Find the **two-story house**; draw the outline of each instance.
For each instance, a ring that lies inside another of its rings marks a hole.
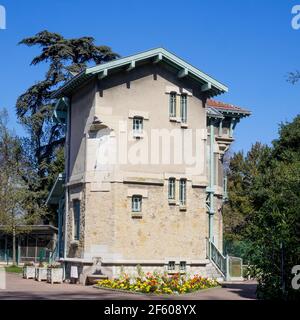
[[[222,205],[226,197],[223,170],[223,155],[233,141],[233,131],[238,121],[251,113],[240,108],[212,100],[214,96],[227,92],[226,86],[164,49],[158,48],[89,68],[69,80],[53,95],[57,100],[55,117],[66,125],[66,141],[65,148],[66,164],[65,173],[59,177],[48,199],[49,203],[59,203],[59,256],[67,267],[67,274],[71,265],[79,266],[82,281],[85,270],[96,258],[101,259],[102,268],[108,276],[117,276],[121,269],[134,273],[138,264],[146,271],[159,271],[199,273],[205,276],[224,277],[224,271],[212,254],[221,254],[223,244]]]

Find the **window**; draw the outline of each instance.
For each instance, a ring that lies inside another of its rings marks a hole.
[[[174,271],[175,269],[175,261],[169,261],[168,264],[168,270],[170,271]]]
[[[186,261],[180,261],[180,271],[186,271]]]
[[[181,206],[185,206],[186,204],[186,179],[180,179],[179,192],[179,201]]]
[[[168,187],[168,199],[171,200],[175,200],[175,178],[169,178]]]
[[[134,117],[133,120],[133,131],[134,135],[139,135],[143,133],[143,118],[141,117]]]
[[[132,212],[141,212],[142,202],[142,196],[138,195],[134,195],[133,197],[132,195]]]
[[[182,94],[181,97],[181,121],[182,123],[186,123],[187,121],[187,96],[186,94]]]
[[[170,100],[169,113],[170,117],[176,117],[176,92],[171,92],[170,95]]]
[[[73,207],[74,223],[73,236],[74,240],[79,240],[80,238],[80,200],[73,200]]]

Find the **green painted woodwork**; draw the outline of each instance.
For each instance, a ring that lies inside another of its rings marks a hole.
[[[115,60],[89,68],[80,73],[67,82],[53,94],[52,98],[58,98],[69,95],[72,92],[78,87],[95,76],[101,74],[106,76],[110,69],[120,69],[125,68],[133,62],[135,66],[140,62],[145,63],[147,60],[153,63],[161,62],[165,62],[173,66],[179,71],[184,70],[183,74],[192,78],[199,82],[202,88],[203,84],[207,90],[210,91],[210,96],[212,96],[227,92],[228,88],[223,84],[176,56],[163,48],[157,48],[127,57]],[[101,75],[99,79],[103,79]]]

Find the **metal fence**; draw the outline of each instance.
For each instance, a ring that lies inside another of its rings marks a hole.
[[[33,262],[37,263],[38,262],[50,262],[52,254],[53,253],[49,250],[48,250],[43,247],[20,247],[20,249],[16,251],[16,259],[18,263]],[[0,262],[11,263],[13,260],[13,254],[12,249],[3,249],[1,250],[0,251]]]
[[[242,280],[243,278],[243,269],[242,264],[243,266],[243,262],[242,258],[230,256],[227,256],[227,279],[230,280]]]
[[[228,255],[228,253],[225,257],[212,242],[208,239],[207,240],[207,256],[215,265],[221,272],[224,277],[225,281],[231,281],[242,280],[243,278],[243,262],[242,258],[237,257]]]

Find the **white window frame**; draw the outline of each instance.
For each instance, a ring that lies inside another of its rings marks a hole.
[[[133,117],[133,135],[136,136],[141,136],[143,134],[144,118],[140,116],[137,116]]]
[[[176,270],[176,266],[175,261],[169,261],[168,264],[168,271],[175,271]]]
[[[186,261],[180,261],[179,266],[180,271],[186,271],[187,267],[186,265]]]
[[[140,195],[133,195],[132,198],[132,212],[137,213],[142,211],[142,196]]]

